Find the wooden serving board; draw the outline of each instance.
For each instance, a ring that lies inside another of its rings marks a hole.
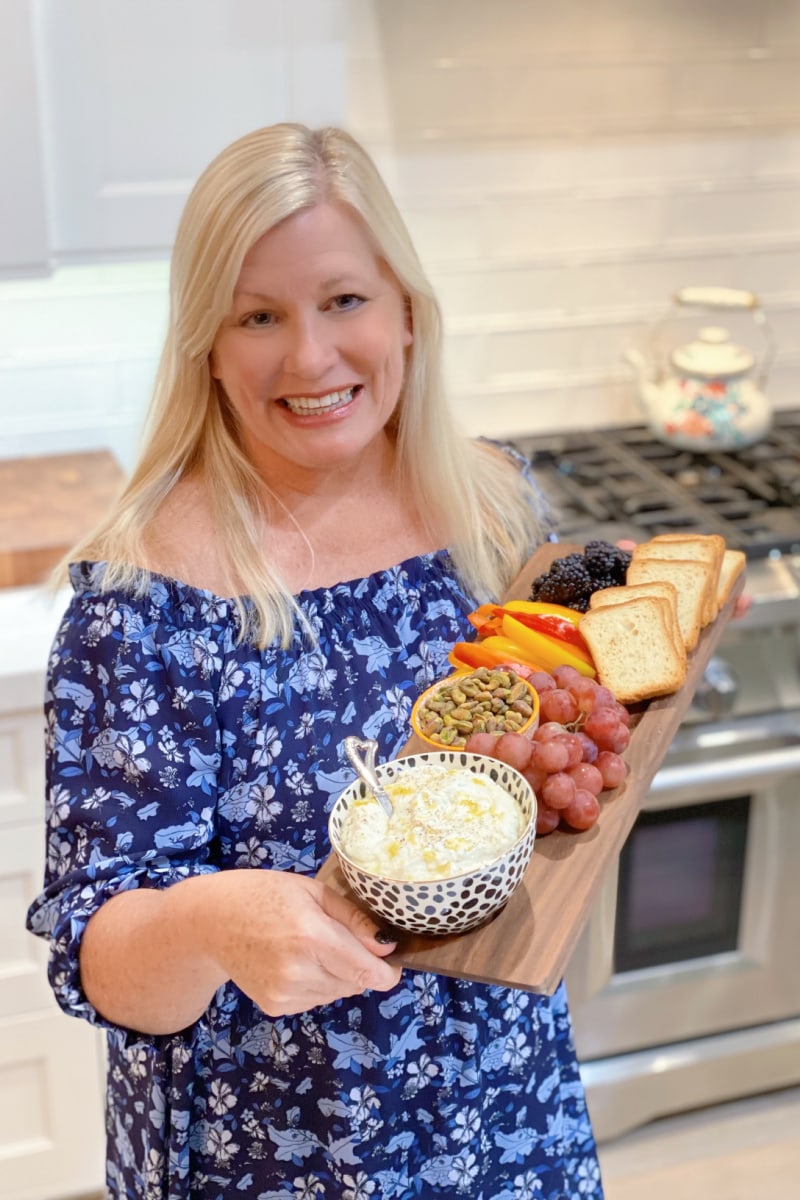
[[[688,708],[708,662],[730,618],[745,580],[742,572],[718,618],[704,630],[688,661],[686,682],[678,692],[632,709],[631,741],[624,755],[629,767],[628,778],[619,788],[602,793],[601,815],[593,829],[580,833],[560,830],[536,839],[533,856],[522,882],[503,910],[487,923],[471,932],[449,936],[424,936],[398,931],[398,948],[390,960],[408,968],[494,984],[503,984],[537,993],[552,994],[558,986],[608,870],[618,856],[638,814],[643,799]],[[547,570],[552,561],[580,547],[559,543],[541,547],[508,589],[504,600],[527,598],[533,578]],[[358,904],[332,854],[318,873],[318,878]],[[431,749],[414,735],[399,756]]]

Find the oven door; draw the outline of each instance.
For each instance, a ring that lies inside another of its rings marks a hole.
[[[608,879],[566,974],[578,1054],[585,1061],[773,1022],[800,1014],[800,957],[797,940],[797,873],[800,868],[800,713],[790,712],[681,729],[651,788],[614,872]]]

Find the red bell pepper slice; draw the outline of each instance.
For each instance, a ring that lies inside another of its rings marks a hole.
[[[566,619],[554,614],[527,614],[516,611],[510,614],[522,624],[531,629],[574,646],[588,654],[588,648],[583,637],[576,626]]]

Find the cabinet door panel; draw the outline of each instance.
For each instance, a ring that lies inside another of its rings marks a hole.
[[[27,932],[24,924],[27,907],[41,888],[43,833],[41,825],[30,825],[5,829],[0,836],[0,1019],[41,1009],[55,1011],[56,1006],[46,978],[47,944]]]
[[[20,1018],[0,1020],[0,1162],[2,1166],[2,1195],[5,1200],[54,1200],[79,1193],[101,1192],[104,1178],[104,1132],[100,1070],[100,1032],[54,1011]]]
[[[44,718],[40,709],[31,712],[23,711],[0,716],[0,827],[25,822],[42,821],[44,813]]]

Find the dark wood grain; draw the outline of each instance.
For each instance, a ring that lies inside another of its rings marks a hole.
[[[581,834],[559,830],[536,841],[534,853],[523,881],[504,909],[486,925],[462,935],[431,937],[399,933],[398,949],[392,959],[405,967],[489,983],[501,983],[538,993],[551,994],[558,986],[605,877],[628,836],[650,784],[687,709],[745,582],[742,574],[717,621],[705,629],[689,659],[685,684],[678,693],[638,706],[632,717],[632,738],[624,756],[630,771],[622,787],[603,793],[601,816],[594,828]],[[561,544],[542,547],[508,589],[505,599],[528,597],[531,580],[555,559],[577,547]],[[318,877],[339,892],[355,900],[333,856],[324,865]],[[430,749],[414,736],[404,748],[403,755]]]

